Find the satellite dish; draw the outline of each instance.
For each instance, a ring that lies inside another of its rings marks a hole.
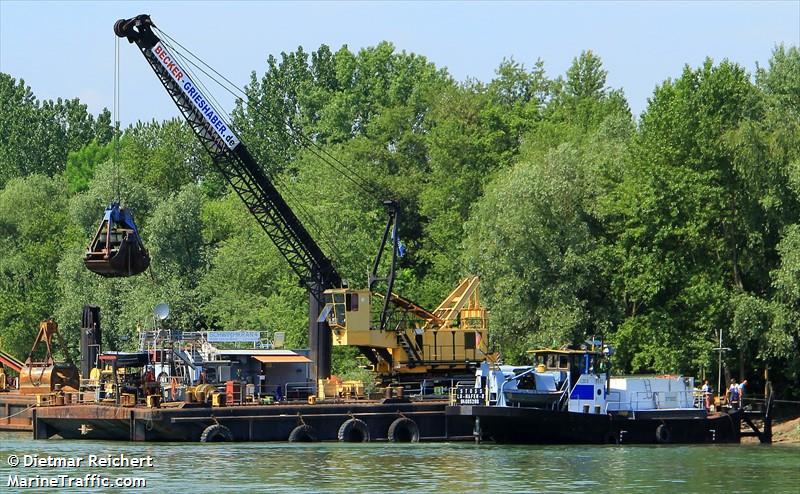
[[[166,319],[169,315],[170,309],[169,305],[165,303],[159,303],[154,309],[154,314],[156,318],[162,321]]]

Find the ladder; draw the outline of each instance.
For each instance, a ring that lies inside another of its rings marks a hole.
[[[422,363],[422,359],[418,352],[414,343],[410,339],[407,333],[401,330],[397,332],[398,338],[398,342],[408,356],[409,360],[409,367],[413,368],[413,367]]]

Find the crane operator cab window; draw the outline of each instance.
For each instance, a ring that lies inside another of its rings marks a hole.
[[[335,293],[332,300],[333,304],[332,318],[337,326],[346,326],[346,312],[350,309],[347,307],[351,304],[345,302],[349,299],[349,294],[343,293]]]
[[[326,304],[319,318],[319,322],[328,322],[332,329],[357,329],[368,329],[369,313],[369,299],[368,292],[364,291],[344,289],[332,289],[325,292],[325,300]],[[365,322],[367,327],[363,328]]]

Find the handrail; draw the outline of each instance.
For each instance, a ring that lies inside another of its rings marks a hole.
[[[309,391],[309,394],[314,395],[316,394],[316,387],[313,382],[309,381],[304,381],[300,382],[288,382],[284,384],[284,398],[288,398],[290,385],[294,391],[299,391],[304,390]]]
[[[567,392],[570,388],[569,384],[571,379],[568,373],[567,377],[562,384],[562,395],[559,399],[557,403],[558,408],[563,410],[564,406],[562,401],[567,401],[568,403],[568,398],[569,394]]]
[[[608,409],[608,405],[617,404],[618,406],[617,410],[624,410],[619,406],[627,404],[628,410],[634,410],[639,409],[640,404],[648,404],[653,403],[656,409],[663,409],[662,402],[658,397],[668,394],[678,394],[678,404],[682,405],[687,402],[686,397],[691,394],[693,398],[694,391],[637,391],[635,392],[628,392],[628,401],[624,403],[621,399],[615,400],[606,400],[606,409]],[[637,398],[641,395],[645,395],[648,398],[640,399]],[[692,399],[692,408],[698,408]],[[685,406],[679,406],[676,408],[690,408]],[[615,391],[608,394],[614,393],[621,394],[620,392]]]

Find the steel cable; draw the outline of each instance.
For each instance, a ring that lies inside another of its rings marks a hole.
[[[248,95],[234,83],[168,34],[159,28],[153,26],[157,32],[172,43],[170,47],[181,56],[181,49],[189,56],[181,57],[188,64],[195,67],[238,101],[252,109],[259,115],[265,118],[267,122],[272,124],[272,129],[294,140],[296,144],[300,145],[299,141],[306,141],[311,147],[303,147],[343,176],[372,198],[382,204],[384,197],[378,193],[376,189],[368,186],[368,181],[354,170],[347,170],[347,166],[325,149],[313,139],[297,129],[288,121],[282,123],[292,132],[288,131],[274,121],[274,116],[270,115],[256,104],[250,102]],[[443,247],[431,237],[426,240],[434,245],[444,257],[460,267],[464,272],[468,271],[465,265],[459,258],[448,255]],[[196,62],[189,59],[190,55]],[[211,75],[209,71],[217,76]],[[225,83],[221,82],[221,78]]]

